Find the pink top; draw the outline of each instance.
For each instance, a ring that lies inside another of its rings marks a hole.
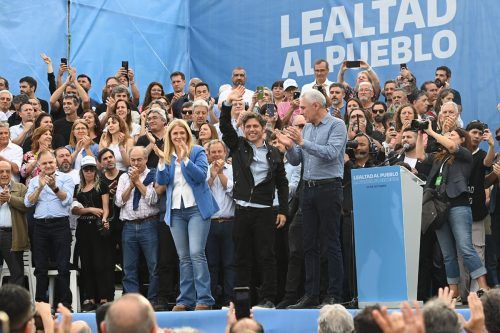
[[[287,113],[290,107],[291,102],[280,102],[277,106],[277,111],[280,118],[281,119],[283,119]],[[295,111],[294,111],[290,120],[290,123],[294,122],[293,121],[295,116],[301,114],[301,111],[299,107],[297,107]]]

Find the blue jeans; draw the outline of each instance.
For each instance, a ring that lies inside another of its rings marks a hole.
[[[443,254],[448,284],[458,284],[460,281],[460,273],[458,263],[456,250],[460,251],[461,256],[463,257],[464,263],[472,278],[476,279],[481,276],[486,274],[486,270],[472,244],[472,212],[470,206],[457,206],[450,209],[448,216],[448,221],[439,229],[435,231]]]
[[[177,304],[181,304],[193,309],[196,304],[210,305],[214,305],[215,302],[211,294],[210,285],[210,276],[205,253],[205,248],[210,228],[210,220],[204,220],[201,215],[197,206],[179,209],[173,209],[171,213],[171,231],[179,258],[180,266],[180,294],[177,299]]]
[[[123,263],[124,272],[123,283],[123,288],[126,293],[139,293],[138,265],[140,249],[142,250],[147,264],[149,275],[149,282],[147,298],[151,301],[156,301],[158,287],[157,264],[158,251],[157,220],[151,219],[138,224],[130,223],[125,221],[123,228],[122,235]]]

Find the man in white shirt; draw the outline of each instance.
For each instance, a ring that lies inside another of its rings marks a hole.
[[[23,155],[22,148],[15,144],[10,141],[9,136],[9,127],[8,123],[4,122],[0,122],[0,161],[8,162],[11,166],[12,172],[12,179],[18,182],[19,180],[19,171],[21,166]]]
[[[129,155],[131,167],[128,172],[121,175],[119,179],[115,196],[115,203],[120,209],[120,219],[123,223],[122,243],[123,253],[123,265],[124,271],[123,284],[124,290],[128,293],[139,293],[138,263],[140,251],[144,253],[149,273],[149,284],[147,297],[152,303],[156,302],[158,285],[157,268],[158,248],[157,225],[159,218],[158,198],[154,188],[155,178],[155,172],[146,167],[147,157],[145,148],[136,146],[130,150]]]
[[[13,97],[12,93],[8,90],[0,90],[0,121],[7,121],[8,119],[15,111],[9,109],[11,105]]]
[[[328,92],[330,86],[333,82],[328,80],[327,76],[329,72],[329,65],[327,61],[323,59],[315,60],[314,67],[314,73],[315,79],[313,82],[306,84],[302,87],[301,94],[309,90],[316,89],[322,89],[322,93]]]
[[[224,277],[223,288],[223,293],[222,306],[229,305],[229,302],[232,298],[232,294],[235,278],[235,273],[233,233],[235,206],[232,195],[233,185],[233,173],[232,166],[226,163],[227,151],[225,144],[219,140],[213,140],[208,145],[207,149],[210,166],[208,176],[208,183],[220,210],[212,216],[210,231],[208,237],[206,246],[207,256],[211,280],[211,285],[212,295],[217,295],[216,290],[217,284],[219,280],[219,268],[222,264]]]
[[[21,147],[23,144],[25,139],[30,135],[34,122],[34,109],[32,105],[28,102],[29,103],[21,103],[19,110],[19,115],[21,118],[21,124],[10,127],[10,137],[13,142]]]
[[[5,261],[10,271],[11,275],[9,279],[9,283],[24,285],[23,254],[24,250],[29,250],[28,230],[26,219],[26,213],[27,209],[23,202],[24,196],[27,190],[25,185],[12,180],[11,168],[10,164],[5,161],[0,161],[0,261]]]
[[[235,67],[232,72],[232,89],[225,90],[219,95],[218,104],[219,109],[221,109],[222,104],[227,98],[234,88],[241,86],[245,86],[246,80],[246,72],[244,68],[240,67]],[[251,104],[254,91],[245,88],[245,91],[243,95],[243,101],[249,105]]]

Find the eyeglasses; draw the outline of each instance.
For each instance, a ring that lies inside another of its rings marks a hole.
[[[86,172],[93,172],[97,169],[96,168],[95,166],[85,166],[84,168],[83,166],[83,171]]]
[[[379,110],[372,109],[372,113],[376,114],[379,113],[377,114],[381,114],[385,113],[385,110],[383,109],[377,109]]]
[[[189,110],[184,111],[183,109],[182,114],[185,115],[192,115],[193,113],[193,111]]]

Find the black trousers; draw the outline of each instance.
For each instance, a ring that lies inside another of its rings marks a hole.
[[[55,253],[56,268],[59,272],[55,280],[55,291],[54,304],[62,303],[64,305],[70,307],[72,302],[72,295],[69,287],[70,279],[70,270],[71,232],[68,217],[49,220],[35,220],[33,236],[34,240],[34,244],[33,253],[35,265],[35,275],[37,280],[35,300],[49,303],[49,299],[47,291],[49,282],[47,274],[48,270],[50,254]]]
[[[105,236],[101,236],[98,231],[94,220],[85,220],[79,219],[76,231],[76,237],[78,241],[79,253],[81,264],[81,277],[84,299],[92,299],[99,303],[102,300],[112,301],[114,298],[114,260],[113,246],[111,239],[111,235]]]
[[[236,256],[236,287],[248,287],[251,283],[251,276],[253,260],[255,259],[260,269],[262,278],[262,283],[259,296],[260,300],[266,300],[275,301],[277,291],[276,272],[276,262],[274,246],[275,240],[275,214],[272,208],[262,208],[242,207],[237,205],[235,213],[235,223],[233,231],[233,237],[235,242]]]
[[[302,211],[299,209],[289,225],[288,236],[289,255],[288,260],[287,278],[285,288],[285,299],[295,301],[299,299],[303,293],[304,275],[304,258],[302,228]]]
[[[173,238],[169,226],[161,218],[158,227],[158,240],[159,238],[158,247],[159,251],[158,256],[157,270],[158,280],[158,303],[175,303],[178,293],[179,269],[179,261]]]
[[[4,261],[9,269],[10,272],[9,283],[16,284],[24,287],[24,276],[23,251],[11,251],[12,245],[12,229],[8,230],[4,230],[0,229],[0,263]]]

